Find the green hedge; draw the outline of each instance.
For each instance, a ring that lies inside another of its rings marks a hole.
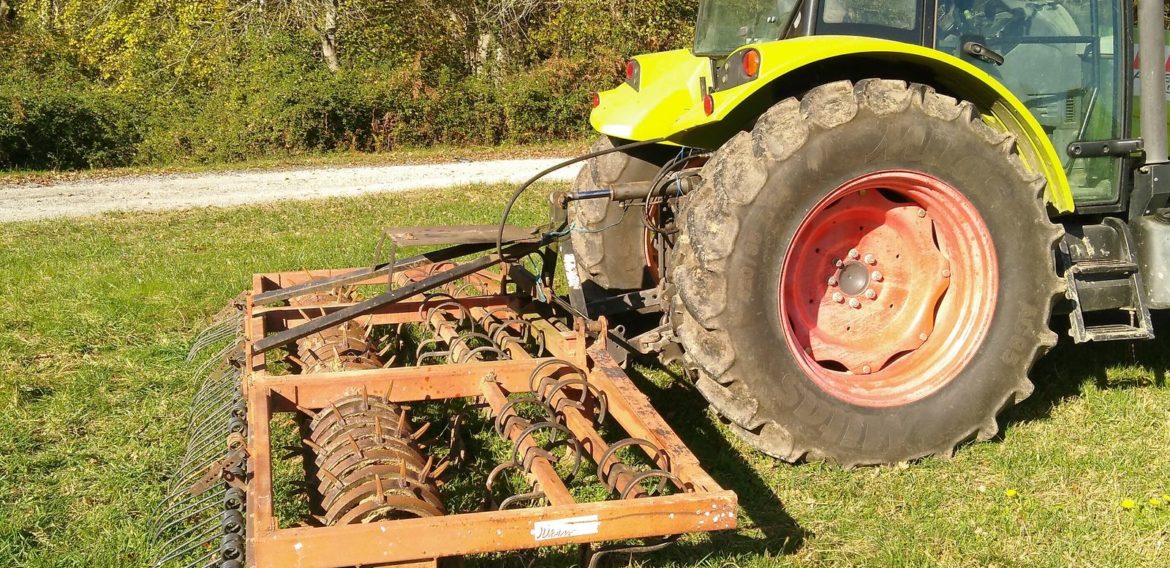
[[[86,84],[70,84],[60,81],[27,80],[19,83],[0,84],[0,168],[69,169],[118,166],[133,163],[136,159],[143,132],[143,114],[136,101],[103,88]]]

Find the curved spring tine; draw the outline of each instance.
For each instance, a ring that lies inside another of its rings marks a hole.
[[[510,422],[516,419],[525,420],[519,414],[513,410],[515,406],[526,403],[532,404],[544,410],[544,405],[532,393],[523,393],[508,401],[498,412],[494,421],[494,427],[496,434],[502,438],[507,438],[507,432],[510,427]],[[550,414],[545,416],[550,420],[553,418]],[[508,411],[512,411],[510,415]]]
[[[534,368],[530,374],[528,380],[528,385],[531,392],[539,393],[537,386],[537,380],[544,369],[554,365],[558,365],[574,374],[576,374],[587,380],[587,376],[584,371],[579,368],[575,365],[563,359],[551,359],[541,363]],[[545,383],[545,378],[552,378],[550,377],[541,378],[541,383]]]
[[[590,396],[597,401],[598,411],[593,423],[598,426],[605,422],[608,414],[608,403],[605,394],[587,381],[579,378],[569,378],[557,382],[542,400],[548,410],[555,415],[562,413],[564,406],[571,406],[583,412],[586,410],[585,403]],[[566,396],[555,404],[551,403],[556,394],[570,386],[581,386],[581,396],[578,401]]]
[[[210,567],[217,563],[213,562],[213,560],[220,552],[217,547],[213,547],[207,553],[185,565],[183,568],[195,568],[201,566]]]
[[[563,441],[571,445],[574,452],[574,473],[580,468],[582,457],[582,450],[580,442],[569,429],[555,422],[540,422],[529,426],[514,441],[511,461],[523,464],[527,472],[531,465],[530,457],[531,447],[521,459],[520,448],[525,440],[541,430],[549,430],[562,433],[565,437]],[[554,439],[545,448],[537,444],[533,445],[547,453],[553,448],[558,447],[562,441]]]
[[[216,535],[221,533],[218,516],[210,516],[199,523],[194,525],[188,530],[162,544],[160,548],[172,550],[171,552],[162,557],[154,566],[161,567],[169,562],[183,557],[200,546],[210,543]],[[173,543],[183,538],[188,539],[177,545],[173,545]]]
[[[220,491],[209,491],[204,495],[200,496],[176,510],[165,510],[151,520],[150,528],[156,529],[153,534],[154,540],[159,538],[172,527],[198,515],[193,511],[212,503],[217,504],[222,503],[223,497]],[[158,525],[163,519],[171,519],[159,527]]]
[[[535,491],[527,493],[514,495],[508,497],[501,501],[497,509],[501,511],[511,509],[516,503],[527,502],[532,506],[541,500],[545,499],[547,495],[542,491]]]
[[[416,363],[424,352],[424,349],[432,346],[437,347],[440,342],[440,338],[434,337],[423,341],[419,343],[418,347],[416,349],[415,357]],[[437,351],[427,352],[430,353],[437,353]]]
[[[420,305],[417,314],[419,319],[423,321],[429,321],[430,312],[427,310],[432,301],[442,300],[447,301],[447,300],[458,303],[458,299],[450,294],[442,292],[435,292],[433,293],[426,294],[424,299]]]
[[[185,360],[188,363],[193,362],[204,349],[218,342],[240,333],[244,318],[242,314],[231,317],[221,322],[205,328],[194,340]]]
[[[658,542],[652,544],[634,545],[617,545],[610,547],[601,549],[592,554],[587,568],[599,568],[606,557],[617,554],[625,554],[630,556],[660,551],[666,548],[677,541],[681,535],[666,536]]]
[[[497,357],[497,360],[505,360],[510,358],[500,349],[492,345],[486,345],[471,350],[464,354],[458,363],[465,363],[481,355],[486,352],[494,353]]]
[[[652,496],[656,494],[660,494],[665,485],[668,481],[673,484],[681,490],[684,490],[683,484],[677,476],[662,470],[656,469],[643,472],[635,476],[620,493],[620,499],[625,500],[630,498],[634,490],[641,487],[644,482],[650,479],[658,479],[659,483],[654,488],[645,490],[648,496]]]
[[[607,468],[607,465],[619,449],[629,446],[638,446],[651,451],[646,453],[653,454],[651,459],[656,465],[660,458],[666,458],[667,462],[662,469],[667,472],[670,468],[668,460],[668,455],[663,452],[661,448],[649,441],[644,439],[631,437],[619,441],[612,444],[605,450],[597,461],[598,466],[597,473],[598,479],[604,484],[612,488],[614,485],[608,482],[612,468],[622,462],[615,460],[614,464]]]
[[[464,326],[468,321],[473,321],[469,311],[463,304],[453,299],[448,301],[443,302],[428,310],[424,321],[429,322],[436,311],[446,309],[452,307],[457,308],[459,312],[459,316],[457,319],[457,326]]]

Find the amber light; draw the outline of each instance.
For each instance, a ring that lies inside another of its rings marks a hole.
[[[754,78],[758,76],[761,66],[762,56],[755,48],[744,52],[742,59],[742,68],[745,75],[750,78]]]
[[[713,115],[715,108],[715,103],[712,95],[706,95],[703,100],[704,106],[704,110],[707,115]]]

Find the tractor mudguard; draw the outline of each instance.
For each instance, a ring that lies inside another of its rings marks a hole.
[[[636,84],[624,83],[616,88],[599,94],[599,103],[591,115],[591,125],[602,134],[633,141],[666,138],[670,143],[713,149],[751,125],[751,121],[772,104],[789,96],[799,96],[819,79],[901,78],[927,83],[948,94],[971,102],[981,109],[985,121],[1018,137],[1024,163],[1047,178],[1046,200],[1059,212],[1071,212],[1074,206],[1070,185],[1054,146],[1038,122],[1019,99],[987,72],[947,53],[915,45],[879,39],[848,36],[813,36],[744,46],[739,50],[756,49],[761,55],[761,68],[755,80],[713,92],[715,60],[679,50],[636,56],[639,67]],[[704,103],[703,89],[712,90],[713,112],[708,115]],[[850,76],[831,76],[839,72]]]

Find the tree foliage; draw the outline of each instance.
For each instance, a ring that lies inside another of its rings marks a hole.
[[[0,0],[0,167],[80,167],[145,162],[234,160],[270,154],[345,149],[372,152],[406,144],[519,142],[576,135],[584,131],[589,91],[614,85],[628,55],[688,45],[697,2],[689,0]],[[47,141],[81,140],[75,152],[64,152]],[[80,139],[66,132],[75,122]]]

